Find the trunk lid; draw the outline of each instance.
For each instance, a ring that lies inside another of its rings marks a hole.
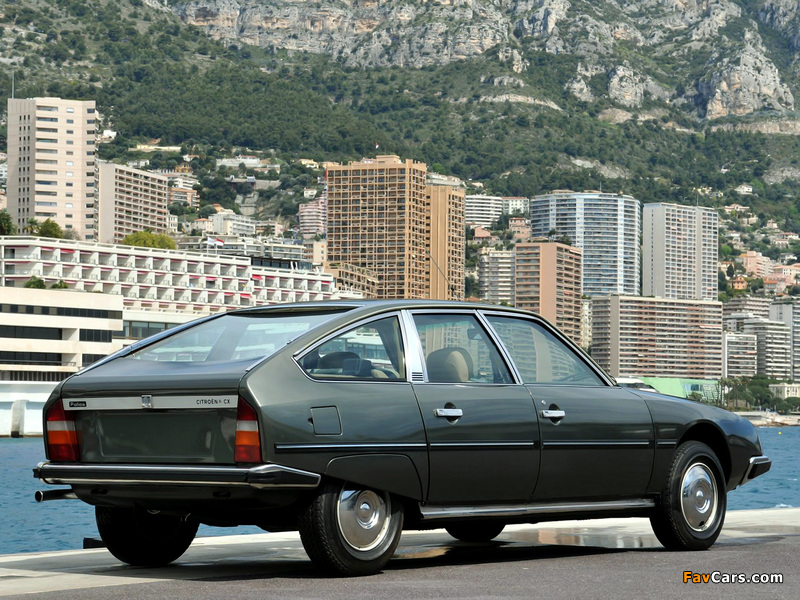
[[[220,363],[145,361],[122,357],[69,379],[62,387],[61,394],[64,409],[73,417],[79,441],[81,462],[100,463],[219,464],[234,464],[234,452],[239,382],[252,360]]]

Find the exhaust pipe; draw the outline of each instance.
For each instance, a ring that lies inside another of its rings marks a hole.
[[[35,500],[40,503],[46,501],[68,499],[77,499],[77,495],[70,489],[59,489],[55,490],[48,490],[44,491],[38,490],[35,493]]]

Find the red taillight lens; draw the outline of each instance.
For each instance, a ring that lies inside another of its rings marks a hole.
[[[234,459],[237,462],[252,463],[261,462],[261,456],[260,439],[257,415],[255,409],[241,398],[239,398],[237,412],[237,416]]]
[[[49,459],[53,461],[68,462],[78,462],[80,454],[73,416],[65,412],[60,398],[48,410],[46,414],[46,439]]]

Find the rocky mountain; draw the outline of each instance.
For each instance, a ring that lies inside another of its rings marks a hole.
[[[417,68],[445,64],[493,52],[520,74],[531,68],[529,55],[539,52],[576,57],[573,76],[564,87],[580,101],[592,102],[601,97],[624,109],[639,109],[651,103],[684,105],[700,118],[717,119],[766,111],[784,113],[795,109],[792,87],[797,81],[797,54],[800,47],[800,3],[790,0],[325,0],[310,2],[297,0],[170,0],[168,5],[182,20],[229,44],[248,44],[275,51],[306,52],[330,55],[348,66],[373,67],[397,66]]]
[[[18,96],[52,95],[96,100],[106,126],[120,132],[115,141],[100,148],[105,159],[140,160],[135,144],[153,139],[194,149],[213,163],[213,157],[252,150],[278,157],[309,157],[319,160],[350,160],[381,151],[423,160],[438,172],[460,176],[476,189],[499,194],[528,196],[554,189],[614,189],[651,201],[704,201],[726,201],[741,183],[751,184],[757,195],[743,200],[759,212],[774,211],[800,231],[800,121],[795,112],[795,97],[800,91],[800,2],[783,0],[95,0],[6,0],[0,3],[0,150],[4,145],[3,111],[14,79]]]

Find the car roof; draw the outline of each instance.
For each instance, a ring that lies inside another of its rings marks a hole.
[[[476,309],[487,310],[498,310],[526,315],[531,315],[531,312],[513,307],[476,302],[441,300],[388,300],[371,299],[367,300],[328,301],[316,302],[299,302],[253,307],[232,311],[228,314],[276,311],[281,312],[285,311],[290,312],[298,310],[305,311],[321,310],[319,311],[357,310],[360,315],[404,309],[435,309],[472,310]]]

